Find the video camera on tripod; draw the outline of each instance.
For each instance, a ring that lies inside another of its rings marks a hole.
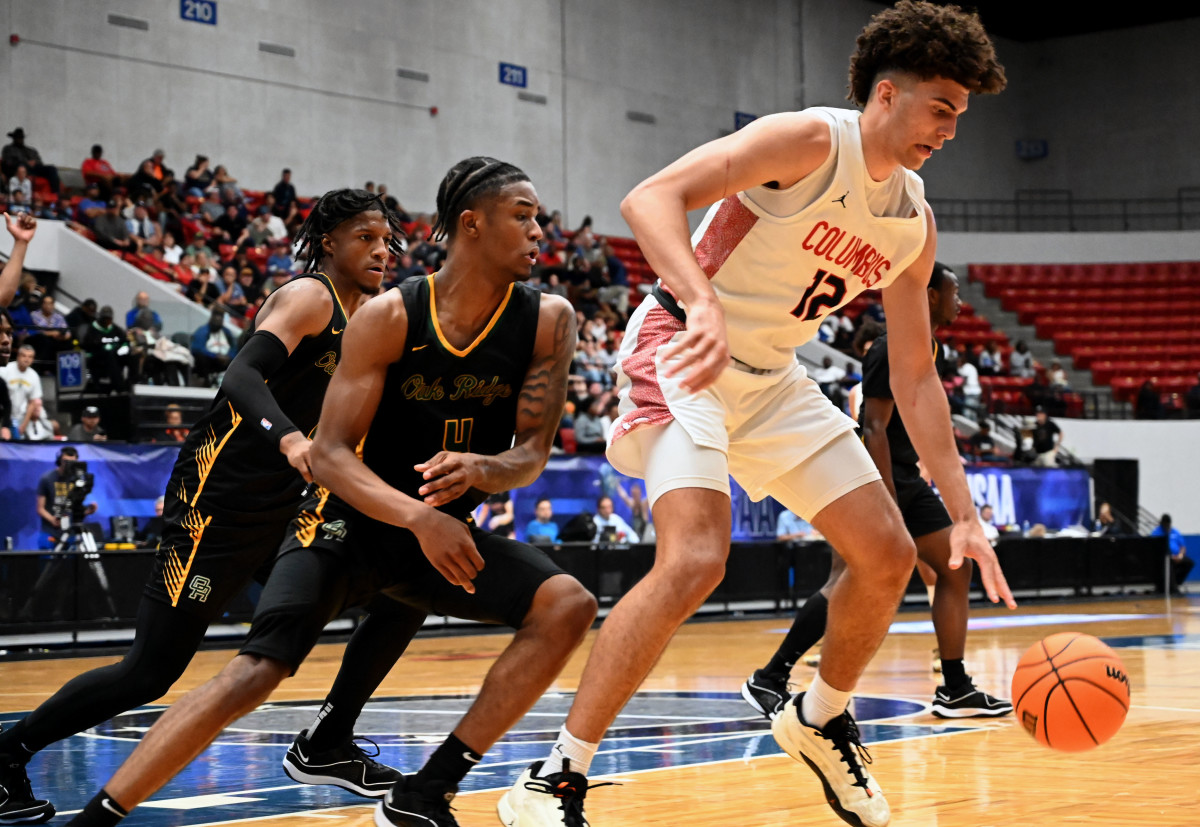
[[[65,457],[62,462],[61,476],[67,488],[65,504],[61,507],[66,513],[56,515],[62,520],[61,528],[78,530],[86,515],[85,499],[94,489],[94,475],[89,473],[86,462]]]

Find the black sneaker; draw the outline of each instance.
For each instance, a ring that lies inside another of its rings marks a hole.
[[[380,753],[378,746],[369,739],[358,736],[336,748],[319,752],[312,751],[309,744],[308,731],[304,730],[298,735],[282,761],[285,773],[296,782],[318,785],[335,785],[360,796],[382,800],[392,786],[404,778],[402,773],[375,760]],[[364,741],[376,749],[372,754],[365,753],[354,741]]]
[[[457,793],[457,786],[440,781],[429,781],[418,787],[413,776],[396,782],[391,788],[375,810],[374,819],[376,827],[458,827],[458,823],[451,813],[450,803]]]
[[[741,694],[748,704],[765,717],[772,719],[787,702],[792,697],[788,691],[786,678],[781,678],[766,674],[763,670],[759,669],[744,683],[741,689]]]
[[[47,821],[55,815],[55,808],[48,801],[35,799],[25,769],[25,763],[17,760],[8,755],[0,755],[0,825],[31,824],[39,824]]]
[[[936,691],[931,714],[941,718],[1000,717],[1011,713],[1013,709],[1011,702],[990,696],[978,689],[969,680],[964,686],[952,690],[940,685]]]

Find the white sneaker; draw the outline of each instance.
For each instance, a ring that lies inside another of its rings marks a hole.
[[[543,762],[539,761],[527,768],[514,785],[498,800],[497,809],[501,822],[508,827],[590,827],[582,806],[589,787],[586,776],[570,771],[564,760],[564,771],[537,778]]]
[[[886,827],[890,820],[890,809],[879,785],[867,770],[865,764],[871,763],[870,755],[860,742],[858,727],[848,711],[831,721],[821,731],[804,723],[800,713],[802,693],[791,699],[774,719],[771,729],[776,741],[791,757],[806,764],[821,780],[827,801],[839,817],[855,827]]]

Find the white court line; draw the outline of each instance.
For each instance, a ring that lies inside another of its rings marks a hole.
[[[1171,712],[1175,712],[1195,714],[1200,714],[1200,708],[1185,708],[1151,705],[1131,704],[1131,708]]]

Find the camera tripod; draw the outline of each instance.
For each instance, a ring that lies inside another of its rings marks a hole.
[[[109,588],[108,580],[94,536],[84,529],[82,513],[60,518],[62,532],[52,551],[54,555],[39,576],[21,613],[23,617],[30,618],[35,617],[34,610],[41,597],[47,594],[53,595],[53,605],[50,617],[55,620],[66,620],[64,611],[65,605],[72,592],[61,582],[65,575],[73,574],[76,615],[78,621],[78,608],[81,596],[81,574],[88,571],[98,588],[98,593],[105,601],[109,619],[119,616]],[[75,562],[70,559],[72,553],[79,554],[83,562]]]

